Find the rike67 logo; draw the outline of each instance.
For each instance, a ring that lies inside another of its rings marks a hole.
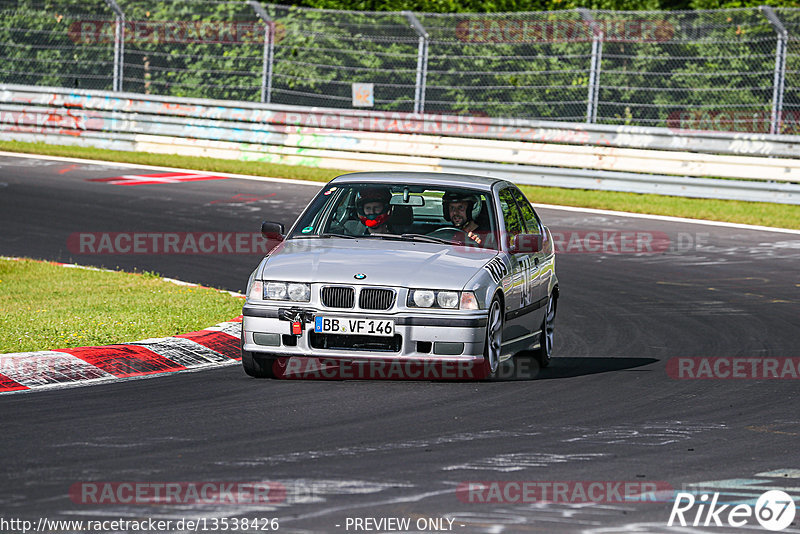
[[[700,526],[705,527],[744,527],[752,524],[753,518],[765,529],[772,531],[782,531],[791,525],[796,515],[795,503],[790,495],[780,490],[771,490],[760,495],[754,506],[750,504],[719,504],[720,493],[702,494],[698,497],[692,493],[678,492],[675,498],[668,523],[670,527],[676,522],[683,527],[690,525],[696,527]]]

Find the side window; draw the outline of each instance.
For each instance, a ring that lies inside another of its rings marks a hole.
[[[346,224],[348,221],[356,219],[355,208],[355,191],[351,189],[342,189],[338,192],[334,192],[334,198],[329,201],[333,203],[329,210],[328,222],[323,232],[348,233]],[[323,215],[323,210],[321,210],[319,215]]]
[[[516,235],[524,233],[524,228],[521,214],[513,197],[511,188],[507,188],[500,191],[499,196],[501,210],[503,214],[504,223],[509,241]]]
[[[512,189],[513,195],[519,206],[523,220],[529,234],[539,234],[541,233],[539,221],[530,203],[518,189]]]

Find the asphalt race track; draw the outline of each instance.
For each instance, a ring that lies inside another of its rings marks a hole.
[[[556,350],[552,368],[524,373],[507,366],[504,379],[490,382],[251,380],[239,366],[96,386],[0,396],[1,460],[0,513],[4,519],[202,519],[210,533],[213,518],[278,518],[281,532],[394,532],[391,523],[357,523],[355,519],[410,518],[412,528],[469,533],[536,532],[732,532],[734,527],[667,527],[675,490],[712,488],[721,503],[751,503],[767,489],[783,488],[800,506],[800,382],[796,379],[675,379],[676,357],[800,359],[800,235],[540,208],[544,221],[574,245],[557,256],[561,292],[556,327]],[[155,172],[107,164],[92,165],[0,156],[0,254],[108,267],[156,271],[166,276],[241,292],[259,254],[83,254],[74,247],[75,234],[101,232],[258,232],[263,219],[291,224],[318,188],[313,185],[232,179],[132,185],[90,180]],[[221,503],[209,504],[85,503],[69,491],[78,483],[129,482],[269,482],[286,490],[273,504]],[[559,481],[586,488],[591,482],[653,484],[670,489],[645,502],[615,498],[583,499],[572,491],[548,502],[519,498],[519,493],[499,490],[492,503],[478,502],[488,493],[464,493],[465,484],[480,481],[490,488],[549,487]],[[587,252],[578,239],[588,232],[622,232],[657,236],[655,250],[614,251],[613,243]],[[799,516],[784,532],[800,532]],[[750,530],[765,531],[753,519]]]

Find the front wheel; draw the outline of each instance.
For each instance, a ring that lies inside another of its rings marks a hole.
[[[241,350],[242,359],[241,359],[243,368],[246,374],[252,377],[259,378],[275,378],[275,374],[273,368],[276,357],[263,356],[256,358],[253,352]]]
[[[541,368],[547,367],[551,363],[554,340],[554,323],[557,305],[557,299],[554,294],[551,294],[548,300],[545,316],[543,320],[539,341],[540,346],[535,352],[535,356]]]
[[[484,351],[484,360],[482,377],[486,379],[493,378],[496,374],[499,367],[502,342],[503,318],[503,310],[499,298],[495,297],[490,305],[486,333],[486,339]]]

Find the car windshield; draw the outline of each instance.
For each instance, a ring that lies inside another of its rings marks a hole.
[[[454,187],[393,184],[357,183],[327,186],[313,202],[287,238],[366,238],[433,242],[496,249],[496,223],[490,195],[483,191]]]

